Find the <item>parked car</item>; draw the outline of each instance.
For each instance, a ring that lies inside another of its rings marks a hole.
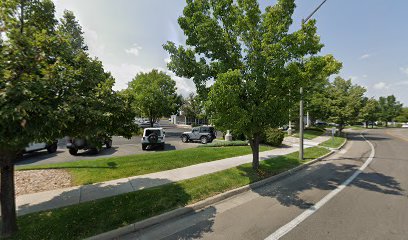
[[[151,127],[150,121],[146,120],[139,120],[141,121],[136,121],[136,124],[141,128],[147,128]],[[155,128],[159,128],[160,126],[158,122],[154,122],[156,123],[153,123],[153,127]]]
[[[23,151],[23,153],[29,153],[38,151],[46,149],[48,152],[49,153],[54,153],[57,151],[58,145],[57,146],[58,142],[57,140],[52,141],[54,142],[47,143],[43,142],[39,143],[30,143]]]
[[[163,129],[164,128],[145,128],[143,134],[141,141],[142,145],[142,150],[146,150],[148,146],[152,147],[156,147],[156,146],[160,147],[161,150],[164,150],[165,144],[165,133]]]
[[[210,143],[216,138],[216,131],[214,127],[208,126],[203,126],[199,127],[194,127],[191,132],[186,132],[182,133],[181,138],[182,142],[187,143],[185,142],[199,141],[203,144]]]
[[[321,127],[319,126],[323,127],[329,125],[325,122],[321,121],[316,121],[315,124],[317,127]]]
[[[286,124],[278,128],[279,129],[285,131],[287,131],[289,128],[289,124]],[[293,124],[291,124],[292,129],[295,128],[295,125]]]
[[[70,155],[77,155],[79,149],[80,150],[92,150],[93,153],[97,154],[100,152],[103,145],[106,145],[107,150],[108,149],[112,147],[112,139],[109,137],[89,138],[74,138],[68,137],[67,140],[67,145],[66,145],[69,150]]]

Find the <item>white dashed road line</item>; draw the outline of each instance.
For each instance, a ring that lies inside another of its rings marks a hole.
[[[328,202],[354,180],[359,174],[363,172],[366,167],[371,163],[375,155],[375,149],[372,143],[365,138],[363,134],[361,134],[365,141],[370,145],[371,149],[371,153],[367,161],[349,178],[314,205],[308,209],[291,221],[285,225],[280,228],[265,239],[266,240],[275,240],[279,239],[289,232],[309,217],[323,206]]]

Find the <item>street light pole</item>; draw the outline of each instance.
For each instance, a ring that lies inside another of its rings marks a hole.
[[[300,106],[299,129],[299,160],[303,160],[304,158],[304,112],[303,93],[303,87],[300,87]],[[302,20],[302,25],[306,23],[321,7],[327,0],[324,0],[307,18]]]
[[[303,132],[304,126],[304,120],[303,97],[303,87],[300,87],[300,110],[299,129],[299,140],[300,138],[299,145],[299,159],[302,160],[304,159],[304,130]]]

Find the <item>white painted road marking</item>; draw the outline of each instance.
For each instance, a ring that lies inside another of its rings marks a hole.
[[[371,149],[371,153],[367,161],[349,178],[314,205],[305,211],[290,222],[280,228],[265,239],[266,240],[275,240],[279,239],[285,235],[309,217],[328,202],[354,180],[359,174],[363,172],[366,167],[371,163],[375,155],[375,149],[372,143],[365,138],[363,134],[361,134],[365,141],[370,145]]]

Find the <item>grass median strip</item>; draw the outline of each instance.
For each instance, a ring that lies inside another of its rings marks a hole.
[[[305,130],[304,131],[304,139],[306,139],[311,140],[324,134],[325,132],[324,130],[318,129],[307,129]],[[297,133],[292,136],[294,137],[299,137],[299,134]]]
[[[133,155],[129,156],[106,158],[102,158],[94,160],[83,160],[79,161],[55,164],[33,166],[20,168],[18,170],[53,169],[65,169],[73,176],[73,185],[82,185],[106,181],[116,179],[168,170],[222,159],[244,155],[251,154],[251,148],[248,146],[235,146],[233,147],[211,148],[195,148],[180,150],[152,153]],[[261,146],[260,151],[272,150],[274,147]]]
[[[105,232],[181,207],[191,204],[226,191],[240,187],[266,178],[300,165],[308,161],[327,154],[329,150],[319,147],[305,149],[305,161],[298,161],[298,152],[267,160],[261,161],[259,171],[254,171],[250,164],[245,164],[229,169],[195,178],[129,193],[63,208],[26,215],[18,217],[19,232],[15,239],[81,239]]]
[[[330,138],[330,139],[318,145],[321,146],[331,148],[337,148],[341,146],[346,140],[346,137],[343,137],[335,136],[334,139]]]

